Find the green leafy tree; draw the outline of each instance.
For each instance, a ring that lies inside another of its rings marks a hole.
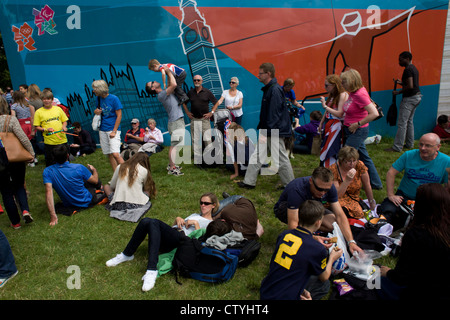
[[[1,33],[0,35],[0,88],[2,88],[4,92],[6,87],[12,87],[11,82],[10,74],[8,66],[5,52]]]

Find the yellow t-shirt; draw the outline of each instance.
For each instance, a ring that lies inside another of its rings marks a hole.
[[[39,126],[45,129],[52,128],[56,131],[62,130],[62,124],[68,120],[67,116],[61,108],[57,106],[53,106],[49,109],[43,107],[39,108],[35,113],[33,126]],[[45,131],[43,134],[44,139],[44,143],[50,145],[57,145],[67,143],[67,139],[66,134],[62,132],[54,134],[48,135]]]

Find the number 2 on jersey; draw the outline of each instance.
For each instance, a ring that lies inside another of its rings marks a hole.
[[[274,261],[283,267],[289,270],[291,266],[293,260],[290,256],[296,255],[298,251],[302,244],[302,239],[292,234],[288,234],[284,237],[283,241],[287,242],[280,245],[275,258]]]

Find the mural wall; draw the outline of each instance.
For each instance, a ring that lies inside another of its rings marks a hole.
[[[420,84],[423,98],[415,116],[416,137],[432,129],[436,120],[448,5],[448,1],[397,1],[377,0],[369,1],[329,0],[252,1],[178,0],[132,0],[127,2],[114,0],[75,1],[5,0],[0,4],[0,26],[14,88],[22,84],[36,83],[40,88],[50,87],[58,98],[69,107],[71,122],[78,121],[88,130],[96,103],[91,88],[92,80],[103,79],[110,84],[110,92],[118,96],[124,105],[122,125],[122,136],[130,126],[130,119],[138,117],[143,124],[149,117],[156,118],[158,127],[164,132],[168,129],[166,113],[156,97],[148,96],[144,90],[146,81],[161,81],[161,75],[148,70],[148,61],[154,57],[163,63],[174,63],[187,70],[186,90],[193,86],[192,78],[193,74],[202,74],[205,85],[219,98],[232,76],[238,76],[240,83],[238,89],[244,93],[244,128],[254,128],[258,123],[262,84],[257,80],[258,66],[264,62],[272,62],[276,67],[276,78],[281,85],[288,76],[296,81],[294,89],[298,99],[303,101],[308,114],[314,110],[322,110],[317,98],[325,94],[324,79],[327,74],[340,73],[347,68],[354,68],[359,71],[373,99],[387,111],[392,101],[393,79],[401,78],[403,69],[398,64],[398,54],[404,50],[413,53],[413,61],[420,73]],[[372,133],[393,136],[397,129],[388,125],[384,119],[370,124]]]

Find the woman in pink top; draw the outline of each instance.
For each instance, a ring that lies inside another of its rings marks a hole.
[[[373,121],[378,116],[378,112],[367,91],[362,82],[361,76],[357,70],[351,69],[342,73],[340,77],[344,87],[349,93],[349,97],[343,106],[344,114],[344,144],[353,147],[358,150],[361,161],[365,164],[368,169],[371,184],[373,189],[382,189],[382,183],[374,164],[367,151],[364,142],[368,135],[369,131],[369,122]]]

